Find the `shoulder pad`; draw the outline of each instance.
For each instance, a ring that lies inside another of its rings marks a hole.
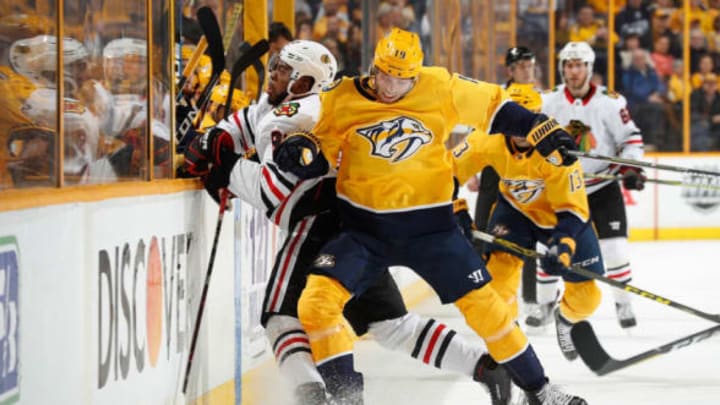
[[[294,101],[290,101],[281,104],[272,110],[275,116],[282,116],[291,117],[297,114],[299,110],[300,103]]]
[[[608,89],[606,87],[606,89],[602,91],[602,94],[614,99],[618,99],[620,97],[619,93],[616,92]]]
[[[343,78],[342,77],[335,80],[331,83],[324,87],[323,87],[322,91],[324,92],[327,92],[332,90],[335,88],[342,82]]]

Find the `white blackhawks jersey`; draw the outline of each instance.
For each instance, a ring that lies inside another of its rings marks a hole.
[[[233,194],[257,208],[265,212],[269,219],[284,230],[288,230],[293,209],[304,193],[318,183],[319,179],[314,179],[302,181],[292,174],[280,170],[273,160],[273,145],[289,133],[299,131],[310,131],[319,117],[320,103],[318,95],[314,94],[301,98],[285,102],[276,107],[269,105],[265,96],[257,103],[237,112],[220,123],[218,127],[230,133],[234,140],[236,152],[243,153],[254,146],[260,163],[245,159],[239,159],[231,172],[229,188]]]
[[[576,140],[581,151],[591,152],[603,155],[637,160],[643,158],[643,142],[641,133],[629,114],[626,100],[622,95],[609,91],[603,86],[592,85],[586,97],[575,99],[563,84],[542,94],[542,112],[556,119]],[[617,166],[605,161],[580,158],[584,173],[603,174],[615,174],[618,170]],[[610,183],[610,180],[603,180],[589,178],[585,181],[588,195]]]

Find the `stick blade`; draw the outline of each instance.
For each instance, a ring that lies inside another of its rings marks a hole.
[[[603,375],[607,372],[606,368],[612,360],[599,341],[590,323],[585,320],[573,325],[571,332],[572,341],[584,363],[594,372],[599,375]]]
[[[207,50],[212,62],[212,72],[219,75],[225,67],[225,55],[220,28],[216,17],[211,8],[205,6],[197,10],[197,18],[200,25],[207,40],[208,46]]]

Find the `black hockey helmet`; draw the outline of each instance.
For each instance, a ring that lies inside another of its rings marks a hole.
[[[521,60],[529,60],[535,58],[535,54],[527,48],[522,46],[515,47],[509,48],[506,54],[505,62],[505,66],[509,67],[514,63]]]

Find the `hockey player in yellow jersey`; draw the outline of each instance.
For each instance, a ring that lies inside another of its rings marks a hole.
[[[586,269],[601,274],[605,272],[597,236],[590,222],[589,208],[581,164],[576,162],[569,166],[557,167],[548,164],[523,137],[506,137],[490,136],[481,132],[473,132],[453,152],[458,180],[462,183],[484,166],[491,165],[500,176],[498,200],[491,216],[488,228],[495,236],[509,240],[526,248],[534,249],[537,241],[548,245],[548,252],[541,262],[545,271],[551,274],[562,275],[565,282],[565,288],[556,317],[558,343],[566,358],[573,361],[577,356],[570,334],[571,324],[588,318],[597,308],[601,299],[601,292],[594,281],[566,271],[571,263],[581,263]],[[496,246],[486,246],[488,271],[492,277],[490,284],[512,308],[513,314],[517,316],[517,293],[523,261],[517,254]],[[536,92],[529,87],[521,97],[527,99],[538,98],[531,106],[539,108],[541,101]]]
[[[483,261],[474,251],[455,222],[452,209],[453,179],[452,154],[444,147],[450,132],[459,122],[492,133],[506,133],[527,137],[549,163],[570,166],[575,160],[561,154],[561,147],[573,149],[574,145],[566,132],[547,116],[532,113],[511,101],[499,86],[451,74],[441,67],[422,67],[423,56],[418,35],[394,28],[376,47],[374,65],[369,76],[343,79],[330,86],[321,96],[321,115],[312,132],[285,134],[285,140],[274,150],[274,160],[281,168],[302,178],[337,169],[337,190],[339,210],[343,225],[341,232],[320,250],[298,305],[299,318],[309,336],[314,358],[321,361],[347,349],[336,345],[347,331],[343,326],[342,308],[353,294],[361,294],[388,265],[404,265],[414,270],[434,288],[443,303],[454,303],[463,314],[469,326],[486,341],[490,355],[507,369],[515,383],[527,393],[529,404],[586,404],[583,399],[563,392],[548,383],[543,368],[524,334],[515,323],[509,307],[488,283],[490,278]]]

